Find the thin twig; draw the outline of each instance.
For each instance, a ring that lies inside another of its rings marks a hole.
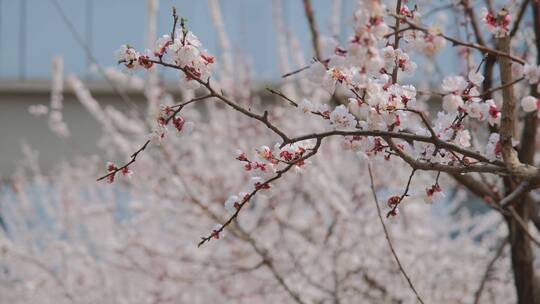
[[[310,65],[307,65],[303,67],[296,70],[290,72],[283,75],[282,74],[282,78],[286,78],[290,76],[294,75],[310,68]]]
[[[525,180],[517,186],[510,194],[505,197],[500,201],[500,205],[504,208],[505,208],[511,205],[518,197],[522,195],[526,192],[530,190],[530,181],[526,180]]]
[[[400,271],[408,282],[409,286],[415,295],[417,299],[420,303],[424,304],[424,302],[415,288],[410,278],[404,269],[394,248],[392,242],[390,238],[389,233],[383,219],[377,196],[375,187],[374,183],[374,179],[370,163],[368,161],[368,169],[370,180],[371,189],[375,204],[377,209],[377,213],[385,235],[388,244],[394,258],[398,266]]]
[[[514,37],[518,30],[528,5],[529,1],[530,0],[523,0],[520,7],[516,20],[514,21],[514,25],[512,29],[509,34],[510,38]]]
[[[488,96],[497,91],[502,90],[506,88],[514,85],[524,80],[526,78],[524,77],[520,77],[510,82],[490,89],[480,93],[478,95],[468,96],[465,97],[471,97],[469,98],[480,97],[478,98]],[[417,94],[422,95],[427,95],[438,96],[442,97],[447,94],[438,92],[422,91],[417,91]]]
[[[416,171],[417,170],[413,168],[413,169],[409,177],[407,182],[406,187],[402,195],[400,196],[398,201],[387,214],[386,216],[387,218],[389,217],[396,212],[398,206],[408,194],[412,180],[413,177]]]
[[[518,224],[533,243],[540,247],[540,241],[535,238],[530,232],[528,228],[528,223],[524,221],[524,220],[517,212],[513,206],[509,206],[507,209],[511,212],[512,217],[515,219]]]
[[[235,212],[218,228],[213,230],[209,235],[205,237],[201,237],[201,240],[198,244],[198,248],[199,247],[214,238],[218,237],[221,232],[235,220],[238,216],[241,210],[251,199],[256,193],[270,185],[273,182],[281,177],[298,163],[302,162],[316,154],[323,140],[318,139],[313,149],[307,154],[291,163],[282,169],[277,171],[275,175],[271,178],[267,180],[259,185],[255,187],[255,189],[245,196],[243,197],[241,201],[236,208]]]
[[[502,90],[506,88],[514,85],[520,82],[526,78],[522,77],[517,79],[516,79],[511,82],[495,87],[483,92],[478,95],[470,97],[481,97],[488,96],[495,92],[499,90]]]
[[[315,54],[315,56],[317,60],[321,60],[321,53],[319,45],[319,34],[317,29],[316,22],[313,9],[312,7],[311,0],[303,0],[304,5],[304,9],[308,22],[309,28],[311,33],[312,43]]]
[[[196,81],[206,88],[211,96],[217,98],[233,109],[247,116],[257,120],[263,123],[283,140],[283,143],[288,143],[291,141],[288,137],[284,132],[274,125],[268,120],[268,115],[266,111],[263,115],[256,114],[242,107],[236,103],[226,97],[222,94],[218,93],[210,84],[210,79],[204,81],[192,72],[189,68],[185,67],[181,67],[177,65],[169,63],[164,62],[160,60],[153,60],[149,59],[148,62],[179,70],[183,72],[192,79]]]
[[[504,57],[521,64],[525,64],[525,61],[522,59],[514,56],[506,52],[494,49],[480,45],[476,43],[471,43],[465,42],[460,40],[446,35],[442,33],[435,34],[451,42],[455,45],[460,45],[465,47],[470,48],[476,49],[484,53],[489,53],[498,56]],[[422,31],[426,33],[430,33],[429,29],[421,26],[409,20],[405,17],[396,14],[390,13],[389,15],[406,23],[413,29]]]
[[[292,143],[309,139],[328,137],[333,136],[365,136],[380,137],[395,138],[412,141],[417,141],[434,144],[436,146],[441,149],[451,150],[464,155],[475,159],[479,161],[503,167],[504,165],[500,160],[492,161],[481,154],[470,150],[465,149],[452,143],[447,142],[439,139],[435,140],[430,136],[418,135],[411,133],[374,130],[356,130],[352,131],[334,130],[325,132],[308,134],[296,137],[290,139],[289,143]]]
[[[281,91],[275,90],[271,88],[267,87],[266,90],[273,94],[277,95],[282,98],[288,101],[292,105],[296,107],[298,107],[298,104],[294,101],[282,93]]]
[[[394,37],[394,46],[393,44],[394,49],[398,49],[399,48],[399,44],[400,36],[399,37],[400,31],[400,23],[401,25],[400,19],[396,18],[395,23],[394,32],[395,30]],[[392,72],[392,83],[396,83],[397,82],[398,70],[399,68],[397,64],[396,64]],[[396,15],[400,15],[402,0],[397,0],[396,7],[395,11]]]
[[[471,6],[469,1],[462,1],[465,11],[468,16],[470,20],[471,25],[477,41],[479,45],[485,46],[485,43],[481,33],[480,28],[477,21],[476,16]]]

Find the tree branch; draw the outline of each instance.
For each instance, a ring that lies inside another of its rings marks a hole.
[[[502,91],[503,95],[503,105],[501,111],[501,122],[499,132],[500,136],[501,152],[506,167],[515,175],[535,175],[538,171],[538,169],[532,166],[521,163],[517,153],[513,146],[512,140],[515,126],[515,111],[517,106],[514,95],[512,86],[505,86]],[[508,84],[512,82],[512,78],[511,63],[508,57],[499,56],[498,58],[500,69],[500,76],[502,85]],[[499,51],[506,53],[510,53],[510,38],[508,37],[497,38],[496,44]]]
[[[520,7],[516,20],[514,21],[514,25],[512,29],[509,34],[510,39],[514,37],[518,30],[524,15],[525,11],[526,11],[529,0],[523,0],[520,6]]]
[[[220,227],[212,231],[212,233],[205,237],[202,237],[200,242],[198,243],[198,247],[208,242],[213,238],[217,237],[221,232],[237,218],[241,210],[251,199],[256,193],[267,186],[274,181],[280,178],[298,163],[304,161],[317,153],[322,141],[321,139],[318,139],[315,145],[309,153],[295,161],[289,164],[284,168],[276,172],[276,175],[255,187],[255,189],[243,198],[236,208],[235,212],[231,215],[227,221],[220,225]]]
[[[374,183],[374,179],[370,163],[368,161],[368,171],[370,179],[371,190],[377,210],[378,217],[383,229],[384,234],[390,249],[395,260],[398,266],[400,271],[407,281],[410,288],[413,291],[419,303],[424,304],[424,302],[415,288],[410,278],[403,267],[396,252],[394,248],[387,229],[383,219],[378,200]]]
[[[400,29],[400,19],[396,18],[395,22],[394,31],[394,49],[398,49],[399,47],[399,41],[400,35],[399,37]],[[392,72],[392,83],[396,83],[397,82],[398,70],[398,65],[396,64]],[[400,15],[402,0],[397,0],[395,12],[396,15]]]
[[[451,42],[455,45],[460,45],[469,48],[477,49],[483,53],[487,53],[495,55],[500,57],[504,57],[521,64],[525,64],[525,61],[520,58],[514,56],[507,52],[483,46],[476,43],[472,43],[464,42],[455,38],[446,35],[442,33],[438,33],[437,35]],[[403,21],[409,25],[411,29],[414,29],[422,31],[429,34],[429,30],[427,28],[420,26],[404,17],[391,13],[390,15],[397,19],[399,19]]]
[[[316,20],[314,14],[313,8],[312,7],[311,0],[303,0],[304,7],[304,11],[306,16],[311,34],[311,38],[313,49],[315,53],[315,56],[317,60],[321,60],[322,59],[321,54],[319,43],[319,35],[316,24]]]

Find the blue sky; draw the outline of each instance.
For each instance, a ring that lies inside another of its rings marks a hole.
[[[24,0],[0,0],[0,78],[18,78],[23,74],[26,79],[38,79],[49,78],[52,56],[63,55],[65,62],[65,73],[78,73],[82,76],[88,73],[86,58],[82,49],[76,42],[50,0],[26,0],[26,26],[25,51],[21,50],[20,44],[23,37],[20,26],[22,17],[21,4]],[[87,24],[91,24],[91,49],[100,64],[104,66],[115,65],[114,52],[122,43],[129,43],[142,50],[144,44],[146,17],[146,0],[58,0],[58,1],[81,35],[87,39],[88,28]],[[272,0],[221,0],[223,18],[234,49],[250,56],[258,77],[262,79],[274,79],[279,76],[272,12]],[[179,14],[189,19],[189,26],[211,53],[218,55],[216,35],[211,22],[206,0],[161,0],[159,6],[158,31],[159,35],[169,32],[171,27],[171,7],[175,5]],[[286,24],[300,41],[304,49],[309,53],[309,34],[305,19],[301,0],[283,0],[283,12]],[[330,0],[313,0],[320,30],[329,30]],[[343,11],[344,20],[350,20],[352,0],[344,0]],[[92,9],[92,17],[88,20],[86,10],[89,4]],[[26,63],[21,66],[21,59]]]

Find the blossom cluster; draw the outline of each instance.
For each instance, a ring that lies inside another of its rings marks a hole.
[[[117,52],[117,57],[118,63],[122,63],[127,69],[133,69],[141,67],[147,69],[151,68],[156,60],[162,62],[166,56],[172,60],[177,66],[185,70],[180,77],[180,85],[187,89],[197,89],[200,85],[199,81],[207,81],[211,75],[211,70],[215,60],[202,46],[202,44],[196,36],[185,28],[181,28],[175,31],[175,36],[168,35],[164,35],[155,42],[155,46],[153,52],[147,51],[143,54],[139,53],[132,47],[128,45],[122,45]],[[156,59],[151,59],[152,55]]]
[[[244,164],[244,170],[254,173],[247,184],[246,190],[237,194],[228,197],[224,204],[225,209],[230,213],[234,214],[245,204],[249,202],[254,193],[260,190],[271,189],[270,180],[264,178],[280,170],[280,165],[284,165],[293,166],[298,172],[306,163],[305,158],[308,148],[305,147],[304,143],[287,144],[281,148],[277,143],[273,149],[267,146],[262,146],[256,150],[256,159],[249,158],[246,153],[240,150],[236,151],[236,159]],[[218,238],[219,236],[218,230],[214,229],[213,237]]]
[[[448,113],[453,114],[458,112],[461,114],[466,114],[470,117],[482,121],[486,120],[491,125],[496,125],[500,123],[500,113],[494,100],[493,99],[485,100],[481,99],[479,89],[484,79],[484,77],[478,72],[470,71],[467,79],[461,76],[449,76],[444,79],[442,83],[441,88],[445,95],[443,98],[443,109]]]
[[[495,37],[499,38],[508,35],[510,22],[511,22],[511,16],[506,9],[503,8],[497,15],[494,14],[486,8],[483,8],[482,13],[482,20],[484,24],[487,28]]]
[[[119,168],[113,163],[108,161],[106,166],[109,173],[106,178],[107,183],[113,183],[115,179],[116,173],[120,172],[123,176],[130,178],[133,172],[129,170],[128,166],[124,166]]]
[[[416,30],[412,30],[404,32],[404,40],[406,41],[409,48],[424,54],[427,56],[433,56],[440,52],[446,45],[446,40],[438,34],[438,29],[431,29],[427,33],[422,31]]]
[[[383,4],[377,1],[366,1],[358,9],[354,16],[354,33],[345,48],[336,47],[336,52],[329,58],[316,62],[310,67],[308,79],[332,94],[338,85],[353,93],[348,105],[339,105],[332,112],[327,105],[314,105],[308,101],[304,101],[299,105],[302,112],[318,114],[329,119],[331,124],[335,128],[358,128],[368,130],[391,130],[400,131],[408,127],[417,128],[418,122],[413,115],[405,110],[414,108],[416,100],[416,89],[409,85],[400,85],[391,81],[391,77],[394,71],[411,75],[415,72],[417,65],[404,50],[387,43],[390,30],[384,19],[386,8]],[[424,38],[434,41],[435,36],[420,34],[416,37],[410,36],[409,43],[419,45],[419,41]],[[404,7],[401,13],[406,16],[417,18],[419,14]],[[443,44],[436,38],[438,46]]]
[[[417,88],[403,82],[404,77],[415,75],[418,66],[409,53],[415,51],[431,57],[445,47],[447,37],[437,29],[420,26],[422,17],[417,8],[411,9],[403,4],[395,17],[395,26],[390,26],[386,23],[387,9],[380,1],[361,1],[354,15],[353,33],[344,47],[336,43],[328,57],[315,59],[307,70],[307,79],[317,87],[332,95],[346,96],[345,101],[340,100],[338,105],[330,105],[305,98],[298,104],[291,100],[303,113],[316,115],[328,121],[328,126],[335,130],[356,130],[368,136],[342,136],[342,148],[359,152],[371,157],[381,157],[387,160],[396,155],[403,158],[407,156],[414,161],[452,166],[458,164],[466,166],[479,160],[454,151],[450,147],[464,150],[473,147],[473,138],[468,126],[474,121],[483,122],[495,129],[501,122],[501,102],[496,94],[481,91],[485,77],[479,72],[481,66],[459,75],[451,75],[444,78],[440,84],[440,93],[432,94],[441,98],[441,110],[431,117],[417,102]],[[149,55],[142,55],[126,45],[121,48],[118,59],[128,68],[142,67],[149,68],[154,64],[176,67],[184,73],[180,77],[183,88],[194,89],[203,84],[213,93],[208,81],[214,60],[203,48],[198,38],[183,26],[175,34],[161,36],[151,54],[157,59],[150,59]],[[283,164],[293,165],[297,170],[303,166],[306,149],[297,143],[283,147],[276,145],[273,149],[265,146],[257,149],[258,159],[251,159],[241,152],[236,158],[244,164],[244,169],[256,175],[252,177],[245,192],[231,196],[226,202],[226,207],[229,211],[241,208],[256,191],[270,188],[270,181],[262,177],[278,172]],[[170,107],[163,107],[152,138],[163,139],[170,121],[178,131],[191,129],[192,125]],[[504,9],[496,17],[488,11],[483,16],[484,23],[497,38],[507,34],[511,18]],[[513,73],[534,84],[540,80],[540,67],[526,64],[512,67]],[[482,151],[484,158],[493,161],[501,156],[498,134],[492,133]],[[540,101],[531,95],[522,99],[521,105],[526,112],[532,112],[540,107]],[[426,190],[427,198],[440,197],[441,187],[436,183]],[[390,137],[403,132],[411,138],[417,136],[423,140],[404,140],[402,135],[397,136],[391,141],[371,134],[386,134]],[[396,208],[404,196],[397,196],[399,200],[394,199],[388,202],[393,214],[397,212]],[[270,124],[264,115],[264,124]],[[441,141],[447,146],[441,148]],[[166,65],[164,58],[170,59]],[[285,142],[288,136],[282,136]]]
[[[153,64],[150,60],[149,56],[145,54],[141,54],[137,51],[130,45],[124,43],[116,52],[117,61],[119,64],[123,64],[126,68],[130,69],[143,68],[147,69],[152,68]]]
[[[152,132],[150,135],[150,139],[160,141],[164,138],[168,130],[169,123],[172,123],[177,132],[182,132],[188,134],[192,132],[195,126],[193,122],[187,121],[174,110],[171,106],[165,105],[160,105],[160,112],[156,119],[156,125],[154,125]]]
[[[398,132],[406,131],[425,136],[430,136],[434,133],[438,140],[450,142],[464,148],[470,148],[472,137],[466,125],[471,120],[484,121],[493,127],[501,123],[500,101],[496,99],[484,99],[480,89],[484,80],[483,75],[476,70],[471,70],[466,76],[454,75],[445,77],[440,85],[442,98],[442,110],[427,124],[426,120],[421,120],[416,102],[417,92],[415,86],[398,84],[396,75],[413,75],[417,67],[406,50],[415,50],[427,55],[433,55],[445,46],[445,40],[436,29],[420,30],[412,27],[403,33],[405,48],[397,48],[393,43],[393,36],[384,19],[386,7],[377,1],[363,1],[354,15],[354,33],[349,40],[347,47],[336,47],[336,52],[329,58],[313,63],[309,70],[308,80],[332,94],[339,87],[349,92],[350,97],[348,105],[339,105],[332,112],[327,104],[317,105],[305,99],[299,106],[302,112],[316,114],[330,120],[330,124],[335,128],[350,128]],[[436,147],[430,142],[399,142],[404,151],[415,159],[450,164],[458,161],[467,163],[469,159]],[[384,155],[387,159],[389,154],[382,153],[388,148],[381,140],[360,136],[344,137],[343,147],[371,155]],[[488,14],[485,19],[501,33],[507,30],[510,18],[508,13],[495,18]],[[416,24],[420,24],[422,15],[404,5],[398,14]],[[534,66],[525,65],[520,73],[531,82],[537,82],[540,71]],[[528,97],[522,103],[529,112],[537,108],[536,98]],[[484,151],[496,158],[499,154],[492,151]]]

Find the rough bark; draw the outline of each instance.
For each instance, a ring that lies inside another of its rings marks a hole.
[[[514,281],[516,288],[518,304],[539,304],[540,300],[535,294],[535,278],[533,264],[534,259],[531,246],[531,242],[529,238],[513,217],[507,215],[506,220],[509,230],[509,239],[511,246],[511,259],[514,275]],[[536,127],[536,122],[533,120],[526,120],[522,135],[527,137],[520,149],[519,153],[512,147],[512,139],[515,135],[514,133],[516,121],[515,118],[516,102],[512,86],[502,90],[503,99],[502,116],[500,129],[502,154],[506,167],[514,171],[528,170],[527,165],[532,164],[531,144],[534,148],[534,141],[530,140],[531,132],[534,134],[536,130],[530,130]],[[527,223],[529,222],[531,209],[529,199],[527,199],[527,193],[518,197],[511,203],[520,217]],[[511,69],[511,62],[507,59],[499,56],[497,60],[499,64],[501,83],[503,84],[512,82]],[[522,181],[517,177],[507,177],[505,180],[505,191],[507,195],[513,191],[516,185]],[[497,49],[506,52],[510,53],[510,37],[505,37],[497,39]]]
[[[535,279],[533,265],[533,255],[530,240],[527,236],[512,217],[507,217],[506,219],[510,233],[511,255],[511,259],[514,275],[514,282],[516,287],[518,302],[518,304],[536,304],[540,303],[540,299],[537,298],[535,294]],[[530,209],[527,203],[527,200],[521,200],[515,205],[515,209],[520,216],[528,223]]]

